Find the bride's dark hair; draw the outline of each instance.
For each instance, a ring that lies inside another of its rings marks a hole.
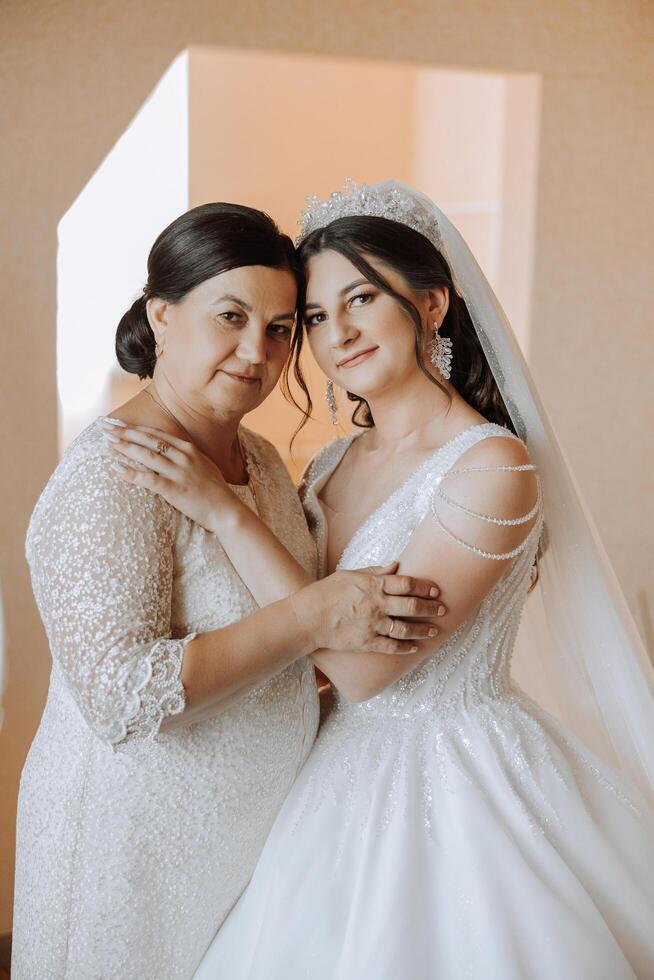
[[[423,343],[423,326],[419,311],[411,301],[395,291],[387,280],[364,257],[373,257],[401,274],[410,289],[415,291],[446,287],[449,292],[449,307],[439,331],[442,336],[452,338],[453,354],[451,383],[465,400],[488,420],[515,430],[477,335],[464,300],[456,290],[448,263],[434,245],[425,236],[405,225],[382,217],[370,216],[349,216],[333,220],[328,226],[314,230],[302,242],[297,253],[305,266],[311,258],[327,250],[336,251],[349,260],[371,284],[394,298],[414,325],[416,361],[421,370],[435,385],[446,391],[442,384],[427,370],[422,353]],[[292,357],[285,369],[285,383],[292,363],[294,377],[307,396],[307,408],[298,405],[305,414],[299,429],[310,416],[312,405],[306,389],[299,362],[304,332],[299,328],[294,334],[291,351]],[[358,403],[351,418],[355,425],[369,428],[375,424],[366,399],[347,391],[347,398]],[[305,299],[305,286],[301,286],[299,308],[302,313]]]
[[[194,288],[210,278],[228,270],[246,266],[262,266],[279,269],[287,269],[294,274],[300,291],[303,285],[303,270],[290,237],[280,231],[274,221],[266,213],[246,206],[217,202],[198,206],[179,216],[159,234],[150,251],[147,264],[148,278],[142,294],[122,317],[117,328],[115,346],[117,359],[125,371],[136,374],[142,379],[152,377],[156,363],[155,338],[147,317],[146,304],[150,297],[160,297],[172,303],[179,302]]]

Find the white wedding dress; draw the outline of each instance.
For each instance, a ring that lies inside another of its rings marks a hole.
[[[519,689],[510,674],[510,663],[542,524],[542,500],[539,496],[540,516],[505,572],[476,612],[428,659],[387,690],[362,704],[338,700],[272,828],[251,883],[208,949],[195,980],[622,980],[654,978],[654,818],[645,800]],[[511,434],[493,423],[471,427],[437,451],[368,518],[351,539],[338,564],[344,569],[384,563],[398,556],[429,513],[442,479],[465,451],[486,437]],[[303,485],[304,506],[325,563],[325,522],[317,494],[346,452],[352,436],[333,442],[312,461]]]
[[[111,455],[96,421],[69,447],[35,507],[28,533],[27,552],[35,594],[49,639],[53,661],[47,703],[21,777],[18,812],[12,975],[13,980],[189,980],[216,930],[248,882],[273,820],[315,739],[319,708],[313,666],[304,658],[232,702],[216,717],[160,732],[161,720],[184,709],[184,692],[179,675],[184,643],[192,635],[232,624],[256,610],[256,603],[214,536],[149,491],[127,484],[113,472]],[[245,429],[239,430],[256,476],[256,505],[249,484],[233,490],[259,514],[307,571],[315,573],[315,550],[296,491],[277,451],[263,438]]]

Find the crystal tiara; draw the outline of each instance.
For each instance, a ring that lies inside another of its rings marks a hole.
[[[348,216],[376,216],[399,222],[420,233],[440,249],[442,242],[438,224],[434,213],[426,208],[418,196],[392,179],[375,185],[357,184],[353,178],[347,177],[342,192],[334,192],[322,202],[318,196],[310,196],[306,198],[308,205],[305,211],[301,212],[297,223],[301,229],[295,241],[298,246],[312,231],[324,227],[336,219]]]

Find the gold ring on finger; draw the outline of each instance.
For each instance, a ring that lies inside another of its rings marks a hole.
[[[391,623],[391,624],[388,635],[390,637],[394,637],[393,631],[395,626],[396,621],[393,619]]]
[[[165,441],[161,440],[157,442],[156,453],[163,456],[164,456],[168,453],[170,446]]]

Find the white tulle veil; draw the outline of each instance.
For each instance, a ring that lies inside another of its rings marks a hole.
[[[622,770],[651,799],[654,794],[654,673],[626,602],[534,384],[533,379],[506,316],[465,240],[446,216],[428,197],[395,180],[362,187],[349,180],[343,192],[336,192],[323,201],[313,196],[299,222],[302,228],[299,238],[339,217],[364,214],[382,216],[409,225],[431,239],[449,263],[456,288],[465,301],[473,323],[517,433],[523,438],[541,475],[545,506],[545,524],[541,547],[538,584],[527,597],[514,660],[514,674],[527,693],[554,714],[607,763]]]

